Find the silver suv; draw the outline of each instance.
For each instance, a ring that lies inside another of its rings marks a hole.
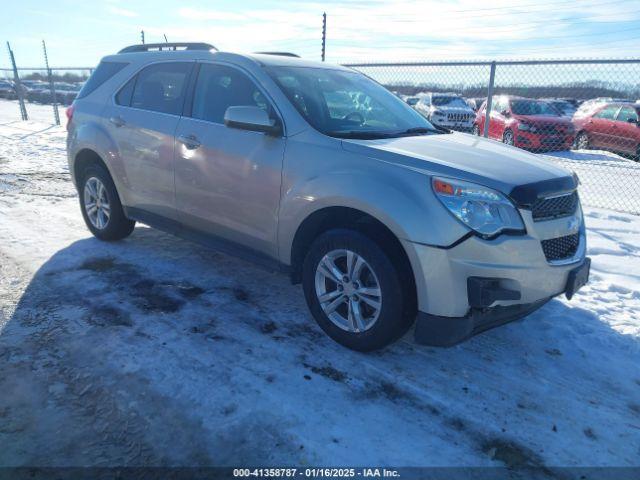
[[[363,351],[380,348],[403,335],[415,321],[416,341],[432,345],[451,345],[486,329],[528,314],[556,295],[572,296],[588,279],[590,261],[585,256],[585,231],[575,175],[526,152],[493,141],[437,128],[397,97],[367,77],[351,69],[274,54],[242,55],[218,52],[207,44],[134,45],[103,59],[76,99],[68,114],[68,159],[86,225],[97,238],[110,241],[128,237],[137,221],[289,273],[294,282],[301,282],[309,309],[322,329],[333,339],[350,348]]]

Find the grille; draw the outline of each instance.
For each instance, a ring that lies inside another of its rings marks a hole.
[[[541,241],[543,251],[548,262],[549,261],[554,261],[567,259],[573,257],[577,250],[579,242],[579,233],[570,235]]]
[[[473,115],[468,114],[464,113],[448,113],[446,118],[450,121],[467,121],[471,119]]]
[[[578,197],[575,191],[570,194],[549,198],[536,200],[532,207],[532,215],[534,221],[539,221],[569,216],[575,213],[578,202]]]

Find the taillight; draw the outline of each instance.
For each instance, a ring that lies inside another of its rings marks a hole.
[[[73,104],[67,108],[65,112],[66,114],[67,119],[67,123],[66,127],[68,131],[72,120],[74,111],[74,106]]]

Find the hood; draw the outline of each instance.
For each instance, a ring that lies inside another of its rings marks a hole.
[[[430,108],[434,111],[439,111],[445,113],[464,113],[475,114],[474,110],[470,107],[458,107],[445,105],[443,106],[433,106]]]
[[[572,173],[541,157],[507,145],[480,137],[459,133],[427,135],[374,140],[361,140],[343,139],[342,144],[345,150],[392,163],[430,175],[456,178],[474,182],[490,187],[510,196],[520,204],[529,204],[537,197],[559,193],[576,188],[576,183]]]

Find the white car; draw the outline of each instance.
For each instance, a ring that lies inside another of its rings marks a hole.
[[[472,130],[476,114],[466,101],[459,95],[452,93],[428,93],[419,100],[414,108],[428,119],[433,124],[437,126],[459,131],[466,131],[468,132]]]

